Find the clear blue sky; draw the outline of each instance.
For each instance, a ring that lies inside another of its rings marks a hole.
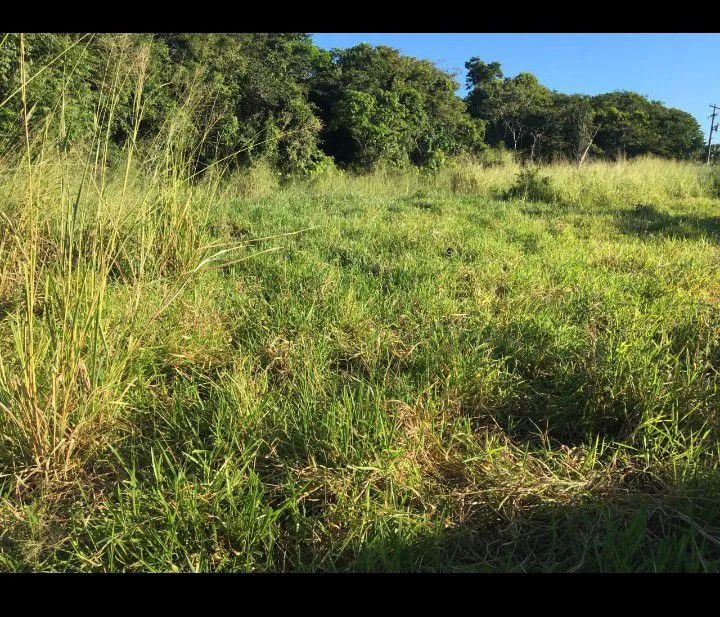
[[[699,122],[707,138],[709,103],[720,103],[720,34],[409,34],[369,34],[365,33],[335,34],[313,34],[315,43],[324,48],[349,47],[361,42],[389,45],[405,54],[434,61],[440,68],[456,73],[462,87],[465,79],[464,61],[475,55],[486,61],[500,61],[506,76],[513,76],[522,71],[534,73],[544,85],[559,92],[594,94],[616,90],[631,90],[693,114]]]

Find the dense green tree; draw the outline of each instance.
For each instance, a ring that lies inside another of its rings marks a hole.
[[[672,158],[684,158],[697,156],[702,151],[703,143],[702,133],[699,124],[691,115],[680,110],[668,108],[656,101],[650,101],[645,97],[634,92],[618,91],[593,97],[599,128],[596,142],[608,156],[626,156],[631,157],[643,154],[651,154]]]
[[[27,92],[36,127],[40,118],[54,117],[64,142],[85,140],[103,117],[115,143],[120,146],[137,130],[137,139],[150,139],[164,130],[184,133],[200,168],[213,161],[246,162],[265,157],[284,171],[310,171],[326,158],[318,147],[319,121],[306,95],[317,66],[329,61],[329,54],[317,48],[306,34],[173,34],[152,35],[30,34],[24,37],[26,75],[32,79]],[[11,96],[20,84],[19,34],[0,35],[0,99],[11,97],[0,113],[0,132],[7,137],[19,133],[20,96]]]
[[[504,78],[499,63],[495,62],[487,64],[477,58],[473,58],[464,65],[468,71],[466,84],[470,91],[466,99],[469,112],[473,116],[484,120],[489,124],[488,132],[491,143],[504,142],[507,146],[517,150],[527,146],[531,160],[546,139],[553,123],[553,100],[552,93],[540,83],[535,76],[529,73],[521,73],[512,78]]]
[[[31,80],[31,87],[27,87],[27,102],[29,114],[39,121],[53,117],[58,119],[53,125],[57,130],[52,136],[60,143],[66,145],[75,139],[84,137],[91,130],[95,105],[94,91],[98,89],[95,82],[97,40],[90,35],[54,34],[34,34],[23,37],[23,62],[26,80]],[[22,104],[20,92],[21,58],[20,34],[0,35],[0,92],[0,134],[7,138],[17,138],[22,131],[21,114]]]
[[[598,155],[603,155],[602,151],[595,143],[599,127],[596,107],[593,104],[592,97],[578,94],[568,95],[557,92],[553,94],[554,125],[549,138],[548,150],[552,157],[565,159],[581,165],[589,154]]]
[[[466,82],[466,88],[469,92],[466,101],[471,115],[489,122],[496,121],[495,111],[496,105],[494,101],[498,96],[503,84],[503,73],[499,62],[486,63],[475,56],[464,64],[467,71]]]
[[[390,47],[361,44],[352,48],[332,51],[332,64],[319,73],[311,91],[311,99],[317,106],[326,127],[322,135],[324,149],[340,163],[366,168],[381,162],[435,166],[448,155],[468,150],[480,150],[483,145],[484,123],[471,118],[465,113],[463,104],[454,94],[457,84],[453,77],[426,61],[404,56]]]
[[[704,141],[701,128],[697,121],[691,114],[675,108],[668,108],[658,104],[659,108],[655,117],[655,124],[660,139],[654,152],[658,156],[677,158],[690,158],[700,155],[704,148]]]
[[[167,46],[173,73],[174,98],[180,100],[192,93],[197,99],[196,112],[203,144],[198,155],[204,162],[230,158],[239,161],[250,161],[265,158],[285,171],[312,171],[324,158],[317,145],[317,138],[321,125],[307,99],[308,87],[318,68],[329,62],[328,54],[318,49],[306,34],[169,34],[156,37]]]

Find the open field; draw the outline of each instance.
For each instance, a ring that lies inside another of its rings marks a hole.
[[[313,181],[282,185],[263,167],[193,184],[133,161],[95,170],[71,157],[5,164],[0,182],[0,570],[96,571],[658,571],[720,570],[720,398],[720,175],[711,167],[654,160],[547,167],[521,175],[518,166],[483,167],[466,162],[434,174],[378,172],[360,177],[334,171]]]

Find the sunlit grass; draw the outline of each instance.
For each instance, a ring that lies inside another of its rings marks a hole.
[[[35,192],[66,206],[38,210],[33,386],[28,389],[26,279],[16,268],[30,241],[20,216],[5,216],[13,240],[2,243],[2,415],[4,492],[2,562],[5,569],[136,570],[265,570],[270,569],[475,570],[715,570],[718,565],[717,419],[718,303],[719,298],[717,198],[711,170],[687,164],[645,160],[538,169],[550,179],[554,200],[502,199],[519,179],[517,167],[450,169],[434,174],[375,174],[279,184],[264,170],[253,180],[217,180],[191,185],[147,182],[139,171],[107,173],[100,208],[88,192],[72,218],[74,189],[39,174]],[[25,186],[16,176],[2,191],[19,205]],[[460,172],[483,177],[474,188],[451,181]]]
[[[98,125],[92,143],[66,151],[56,147],[50,126],[34,127],[26,114],[24,147],[0,157],[0,569],[10,570],[137,571],[377,570],[556,570],[717,570],[720,564],[718,389],[720,282],[718,170],[699,165],[650,159],[522,168],[511,161],[455,160],[439,171],[379,169],[363,176],[331,168],[311,179],[283,179],[262,163],[227,174],[220,165],[199,175],[190,163],[194,143],[187,133],[193,93],[153,144],[137,144],[137,123],[142,115],[143,51],[119,50],[97,110]],[[119,82],[135,84],[135,126],[124,150],[112,153],[107,132]]]

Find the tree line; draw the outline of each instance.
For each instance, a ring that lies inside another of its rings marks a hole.
[[[201,169],[218,160],[243,166],[263,159],[285,174],[313,174],[332,164],[353,169],[368,169],[380,164],[437,168],[456,154],[483,155],[490,147],[511,149],[524,161],[572,160],[580,164],[589,158],[632,157],[645,154],[690,160],[701,155],[704,141],[699,125],[691,115],[633,92],[621,91],[593,96],[552,92],[528,72],[505,78],[500,63],[471,58],[467,63],[466,97],[456,96],[459,85],[455,77],[426,60],[406,56],[391,47],[362,44],[346,49],[323,50],[305,33],[181,34],[7,34],[0,34],[0,137],[5,147],[23,137],[20,74],[26,75],[26,108],[36,130],[50,132],[60,149],[87,141],[101,125],[119,150],[128,142],[150,144],[160,135],[183,136],[194,165]]]

